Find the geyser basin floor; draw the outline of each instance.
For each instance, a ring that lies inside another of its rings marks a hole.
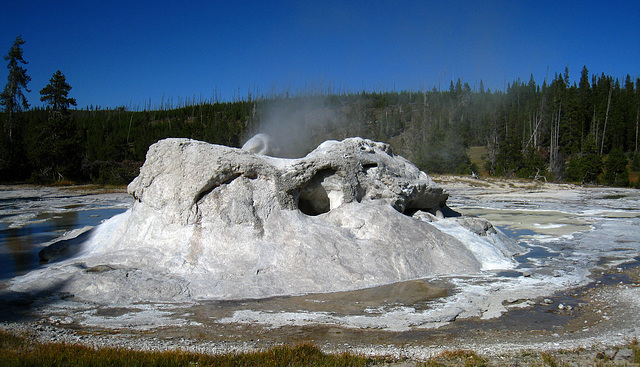
[[[639,255],[640,193],[634,190],[574,187],[567,185],[544,185],[514,181],[490,180],[468,180],[464,178],[439,177],[439,183],[451,193],[451,206],[462,212],[488,216],[496,226],[512,230],[532,251],[519,259],[520,266],[508,274],[492,273],[472,278],[440,278],[415,281],[361,291],[294,297],[281,297],[262,300],[207,302],[196,304],[140,304],[105,307],[76,303],[72,299],[60,300],[15,298],[2,303],[9,309],[21,304],[24,312],[13,314],[14,321],[27,320],[81,330],[96,335],[104,345],[121,345],[129,340],[142,341],[155,348],[179,347],[185,349],[210,351],[269,346],[275,343],[308,340],[335,350],[348,349],[369,353],[402,355],[417,358],[430,355],[442,349],[461,348],[494,353],[511,350],[572,348],[608,344],[623,344],[635,337],[640,337],[640,278],[637,266],[624,266]],[[52,339],[68,334],[60,332],[43,336]],[[3,329],[17,324],[3,324]]]
[[[219,324],[210,322],[212,306],[204,304],[187,309],[181,308],[173,310],[167,306],[165,313],[174,312],[174,321],[184,320],[178,325],[168,325],[145,330],[133,329],[123,322],[120,329],[113,330],[110,321],[124,321],[123,315],[137,313],[140,319],[157,320],[144,304],[134,308],[102,308],[95,311],[107,321],[101,326],[88,327],[76,324],[70,316],[51,316],[28,322],[0,323],[1,329],[16,333],[28,332],[38,341],[76,343],[97,347],[123,347],[144,350],[170,350],[175,349],[203,353],[226,353],[261,349],[284,343],[312,342],[328,352],[349,352],[422,360],[446,350],[458,349],[472,350],[488,358],[495,356],[492,365],[512,365],[503,358],[522,358],[527,351],[569,350],[584,360],[576,365],[593,364],[596,352],[608,351],[609,357],[620,346],[624,346],[638,336],[638,327],[640,267],[596,274],[595,279],[605,279],[618,276],[631,278],[631,284],[603,285],[599,284],[568,290],[555,294],[550,305],[543,300],[528,308],[509,312],[501,317],[490,320],[472,319],[454,322],[437,329],[394,332],[376,329],[347,328],[318,324],[302,326],[284,326],[274,329],[265,328],[260,325]],[[563,303],[563,311],[557,307]]]

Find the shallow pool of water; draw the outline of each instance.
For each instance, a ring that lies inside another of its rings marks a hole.
[[[131,201],[127,194],[119,193],[91,193],[54,188],[22,187],[1,187],[0,195],[0,279],[6,279],[23,274],[40,266],[40,261],[38,253],[44,246],[69,231],[89,226],[95,226],[117,214],[124,212],[128,207]]]

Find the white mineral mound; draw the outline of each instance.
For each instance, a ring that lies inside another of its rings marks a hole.
[[[200,299],[236,299],[351,290],[437,275],[474,274],[486,270],[514,267],[512,255],[521,249],[484,220],[457,215],[445,205],[448,194],[427,175],[405,159],[393,154],[389,145],[359,138],[352,138],[342,141],[327,141],[305,157],[297,159],[274,158],[244,150],[185,139],[165,139],[151,146],[139,175],[127,188],[135,200],[130,210],[109,220],[93,230],[79,252],[14,280],[13,291],[54,290],[73,294],[78,299],[102,303],[150,301],[182,301]]]

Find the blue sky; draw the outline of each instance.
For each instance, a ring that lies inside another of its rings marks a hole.
[[[506,84],[520,78],[527,82],[531,73],[540,85],[550,71],[549,79],[569,66],[571,80],[576,81],[584,64],[593,75],[603,73],[622,79],[628,74],[635,78],[640,77],[640,1],[500,1],[488,2],[455,0],[437,1],[223,1],[26,1],[8,1],[0,16],[0,54],[6,55],[17,35],[21,34],[26,43],[23,47],[27,72],[32,78],[27,96],[32,106],[41,105],[39,92],[57,69],[62,70],[72,88],[70,95],[78,100],[78,107],[90,106],[144,108],[150,101],[153,107],[170,100],[175,104],[184,99],[209,100],[216,95],[222,101],[244,98],[248,95],[324,90],[353,92],[442,88],[447,89],[451,81],[460,78],[475,88],[481,78],[487,88],[503,90]],[[1,67],[0,83],[5,84],[7,71]]]

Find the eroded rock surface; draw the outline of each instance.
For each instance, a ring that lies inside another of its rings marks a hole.
[[[327,141],[305,157],[297,159],[275,158],[245,150],[185,139],[165,139],[151,146],[139,176],[129,185],[128,190],[135,200],[131,209],[96,228],[82,250],[73,257],[53,264],[15,280],[12,289],[20,291],[54,286],[79,298],[101,303],[149,301],[180,301],[196,299],[235,299],[350,290],[438,275],[473,274],[487,269],[512,267],[514,263],[511,256],[520,249],[483,219],[445,216],[453,211],[446,207],[447,193],[426,174],[402,157],[394,155],[389,145],[358,138],[351,138],[343,141]]]

